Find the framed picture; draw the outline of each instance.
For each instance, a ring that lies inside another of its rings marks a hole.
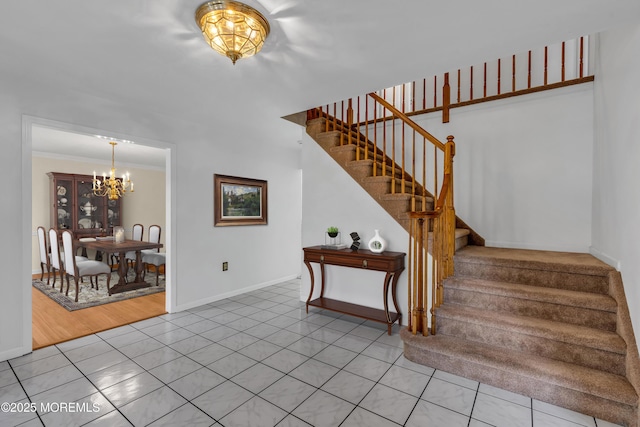
[[[260,225],[267,224],[267,181],[214,174],[214,226],[251,225]]]

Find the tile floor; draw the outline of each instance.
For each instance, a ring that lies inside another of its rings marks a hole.
[[[396,331],[389,337],[383,325],[312,308],[307,316],[299,297],[299,280],[293,280],[182,312],[162,316],[38,350],[28,355],[0,363],[0,403],[5,403],[0,412],[0,426],[241,426],[427,426],[431,427],[542,426],[608,426],[612,424],[408,361],[402,356],[402,343]]]

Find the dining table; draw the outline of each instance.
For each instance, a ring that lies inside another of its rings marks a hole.
[[[74,241],[78,247],[95,250],[96,253],[117,254],[119,258],[118,267],[119,280],[116,284],[110,287],[108,295],[152,286],[144,280],[143,275],[142,250],[151,249],[158,249],[164,246],[160,243],[156,243],[133,240],[125,240],[122,242],[117,242],[113,239],[97,238],[94,239],[85,238]],[[135,277],[132,281],[128,281],[127,278],[129,267],[126,257],[126,253],[134,251],[136,256],[135,265]],[[105,259],[109,259],[108,255]]]

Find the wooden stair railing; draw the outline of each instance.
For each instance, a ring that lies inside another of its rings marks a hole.
[[[445,144],[421,127],[390,103],[375,93],[369,93],[363,101],[357,97],[355,112],[352,99],[333,106],[320,107],[307,113],[309,119],[324,118],[324,132],[339,131],[340,145],[355,146],[355,161],[371,161],[371,177],[387,177],[390,181],[390,194],[410,197],[409,228],[410,240],[408,262],[409,286],[409,329],[414,333],[429,334],[427,312],[430,303],[431,323],[431,333],[435,333],[435,310],[442,300],[442,281],[453,273],[453,255],[455,248],[456,219],[453,198],[453,158],[455,154],[454,136],[448,136]],[[429,261],[431,266],[431,283],[427,279],[429,273]],[[377,119],[379,111],[383,120]]]

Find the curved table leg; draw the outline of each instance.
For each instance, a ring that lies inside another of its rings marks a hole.
[[[396,311],[398,315],[398,325],[401,326],[402,315],[397,301],[396,293],[397,285],[399,278],[399,277],[404,270],[404,268],[393,273],[394,275],[391,287],[392,296],[392,300]]]
[[[388,334],[391,335],[391,319],[389,311],[388,302],[388,296],[389,286],[393,272],[387,272],[385,276],[383,290],[383,295],[384,309],[387,323],[388,327]]]
[[[311,282],[310,291],[308,298],[306,302],[306,311],[308,314],[308,307],[312,297],[314,289],[314,275],[313,270],[309,262],[305,260],[304,263],[307,267],[309,271],[310,275]]]

